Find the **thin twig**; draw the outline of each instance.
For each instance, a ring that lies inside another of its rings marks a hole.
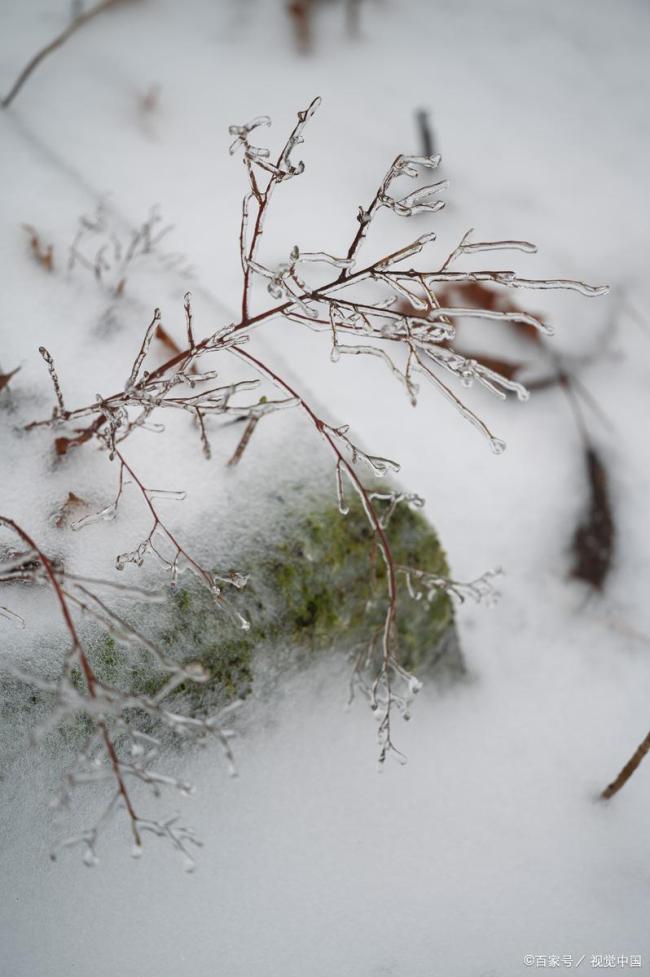
[[[227,464],[232,467],[238,464],[249,442],[260,419],[260,416],[253,416],[248,421],[238,444]]]
[[[625,765],[614,780],[602,791],[601,797],[604,799],[609,799],[621,789],[640,765],[645,756],[650,752],[650,731],[630,759]]]
[[[0,515],[0,524],[14,532],[37,556],[54,591],[72,643],[71,651],[77,658],[91,699],[96,699],[98,682],[93,670],[87,653],[80,639],[70,611],[65,593],[60,583],[56,572],[50,560],[38,546],[29,534],[13,520]],[[105,720],[101,718],[96,723],[104,743],[116,781],[118,792],[122,798],[129,818],[135,843],[140,846],[141,841],[138,829],[138,820],[121,773],[119,760]]]
[[[0,103],[4,109],[10,105],[32,73],[47,56],[60,47],[75,33],[82,27],[100,14],[123,0],[102,0],[97,5],[75,17],[65,30],[55,38],[35,55],[30,60],[21,72],[8,93]]]

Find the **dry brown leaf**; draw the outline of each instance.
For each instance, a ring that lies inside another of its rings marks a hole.
[[[572,548],[574,560],[571,576],[587,583],[597,590],[601,590],[611,567],[614,549],[615,531],[613,515],[609,495],[607,472],[602,461],[593,446],[589,445],[585,448],[585,459],[590,491],[589,507],[585,517],[576,530]]]
[[[66,500],[52,516],[52,524],[59,529],[65,528],[70,523],[71,519],[78,515],[81,511],[88,508],[88,503],[83,499],[72,492],[69,492]]]
[[[31,253],[37,263],[46,270],[50,272],[54,270],[53,251],[53,245],[49,245],[45,246],[42,242],[38,233],[32,225],[26,224],[22,224],[23,228],[28,234],[30,238],[30,247]]]
[[[6,388],[11,380],[20,369],[20,367],[18,367],[8,373],[4,374],[0,373],[0,391]]]

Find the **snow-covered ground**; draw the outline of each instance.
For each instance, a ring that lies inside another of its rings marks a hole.
[[[72,853],[52,865],[46,856],[53,840],[41,772],[28,754],[5,783],[0,832],[0,972],[8,977],[222,977],[516,977],[529,971],[525,956],[569,955],[587,971],[593,954],[642,955],[640,973],[650,973],[650,765],[606,806],[595,799],[647,732],[650,677],[648,391],[650,344],[647,309],[650,10],[645,2],[482,0],[367,0],[359,41],[346,37],[338,4],[321,10],[314,53],[297,55],[280,0],[132,0],[99,17],[42,64],[1,118],[0,368],[20,367],[0,434],[0,511],[25,524],[51,547],[63,545],[47,518],[69,490],[100,504],[110,501],[114,475],[106,458],[87,445],[54,468],[47,429],[22,436],[18,425],[51,410],[51,390],[37,346],[50,348],[73,406],[122,385],[154,306],[162,306],[166,327],[183,338],[182,293],[192,287],[197,332],[208,335],[236,314],[241,288],[237,236],[245,170],[228,153],[228,124],[268,112],[275,147],[314,94],[324,99],[305,136],[305,175],[278,189],[264,235],[268,263],[284,260],[291,245],[342,254],[354,232],[356,207],[368,202],[396,152],[419,150],[413,110],[429,108],[451,186],[448,208],[415,231],[438,230],[440,260],[471,225],[481,238],[525,238],[539,244],[539,257],[516,256],[523,275],[575,277],[614,286],[604,300],[534,292],[528,306],[553,315],[557,350],[601,352],[580,374],[611,424],[588,415],[593,438],[608,466],[617,528],[617,556],[603,596],[591,597],[567,578],[570,539],[588,498],[580,440],[560,392],[539,392],[527,405],[503,404],[473,391],[467,397],[509,446],[499,457],[448,405],[426,389],[415,411],[381,363],[353,357],[331,364],[326,339],[279,321],[260,329],[253,346],[285,370],[374,451],[400,459],[402,484],[422,494],[460,580],[500,563],[507,570],[497,608],[467,607],[458,616],[471,681],[443,694],[426,687],[397,739],[410,761],[376,775],[373,721],[362,702],[346,713],[347,669],[340,662],[293,678],[274,701],[249,706],[237,747],[241,777],[230,781],[216,752],[187,759],[185,772],[200,788],[182,809],[205,842],[196,874],[186,877],[168,848],[152,843],[139,863],[131,860],[123,826],[115,825],[99,866],[89,872]],[[195,272],[153,261],[130,276],[123,299],[113,303],[84,270],[66,273],[67,252],[81,214],[92,212],[103,198],[113,227],[124,239],[156,203],[174,227],[164,248],[185,253]],[[214,460],[203,462],[194,438],[138,436],[144,469],[165,472],[170,488],[191,490],[174,523],[195,533],[198,513],[220,511],[213,497],[232,444],[216,442]],[[0,9],[0,91],[5,92],[31,54],[60,30],[70,12],[66,0],[30,1]],[[134,502],[117,523],[66,539],[67,556],[98,576],[108,574],[114,554],[138,540],[139,510]],[[12,607],[28,620],[24,633],[0,624],[0,644],[6,654],[27,654],[60,629],[47,598],[11,593]],[[366,251],[376,255],[405,243],[414,230],[390,214],[375,223]],[[24,222],[54,246],[55,271],[50,275],[30,258]]]

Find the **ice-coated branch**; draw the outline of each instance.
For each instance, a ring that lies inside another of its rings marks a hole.
[[[133,550],[119,554],[116,558],[115,565],[118,570],[122,570],[128,565],[142,566],[147,555],[152,555],[170,575],[172,587],[176,587],[179,575],[185,572],[193,573],[208,589],[217,603],[224,607],[242,630],[248,630],[250,624],[244,616],[231,609],[223,593],[223,586],[228,585],[239,589],[245,586],[247,579],[244,575],[233,571],[227,574],[218,575],[208,569],[195,559],[168,526],[155,505],[156,498],[182,502],[187,494],[183,491],[150,488],[146,486],[125,457],[121,450],[115,447],[112,452],[119,465],[118,490],[114,501],[96,513],[84,517],[75,523],[72,528],[79,530],[90,524],[101,521],[110,521],[115,518],[127,479],[137,487],[152,520],[148,534]]]
[[[209,428],[216,418],[237,417],[246,423],[229,464],[238,464],[262,416],[285,406],[301,410],[332,454],[337,503],[342,516],[348,511],[345,495],[348,486],[358,495],[386,569],[386,614],[381,634],[371,636],[368,648],[381,644],[380,666],[370,674],[356,668],[355,680],[367,695],[378,721],[381,761],[397,751],[392,738],[391,717],[395,709],[405,715],[420,684],[401,667],[397,642],[398,576],[414,599],[428,599],[441,590],[459,599],[490,600],[495,593],[490,572],[468,584],[442,579],[423,567],[396,566],[386,529],[397,504],[421,505],[421,500],[388,487],[384,493],[364,485],[357,466],[365,465],[376,478],[398,470],[396,461],[368,453],[349,437],[349,428],[328,423],[294,384],[243,346],[255,337],[255,331],[279,317],[327,335],[331,358],[370,356],[381,361],[402,386],[413,405],[417,404],[419,377],[432,384],[500,453],[506,446],[465,403],[452,384],[463,389],[477,383],[501,398],[510,393],[525,401],[526,387],[479,359],[465,355],[454,347],[458,322],[472,318],[493,320],[550,334],[550,327],[535,316],[494,303],[476,307],[447,298],[442,286],[487,282],[496,289],[569,289],[593,298],[608,289],[569,279],[522,277],[506,267],[457,270],[456,261],[509,251],[532,255],[536,249],[530,242],[514,240],[476,241],[469,230],[440,265],[424,258],[437,237],[433,231],[411,239],[374,261],[362,266],[358,256],[375,218],[382,209],[401,218],[439,211],[447,181],[429,182],[410,190],[401,184],[437,168],[440,156],[399,155],[393,161],[370,203],[358,210],[358,228],[342,258],[315,246],[310,250],[294,247],[283,264],[270,263],[262,252],[264,226],[275,187],[303,173],[304,165],[292,157],[302,142],[304,129],[321,102],[317,97],[302,112],[274,162],[268,149],[252,143],[258,132],[271,124],[267,115],[230,128],[232,153],[241,152],[249,184],[240,210],[239,251],[243,277],[240,320],[224,324],[198,340],[188,292],[184,301],[186,349],[167,343],[173,354],[154,370],[145,370],[147,354],[161,317],[157,310],[146,331],[124,388],[73,410],[65,407],[51,358],[47,360],[58,402],[52,417],[29,426],[89,422],[87,428],[76,428],[60,452],[95,439],[120,466],[117,499],[93,517],[104,521],[114,518],[124,485],[129,481],[138,487],[152,521],[149,533],[133,550],[118,557],[118,565],[139,564],[151,553],[173,576],[186,569],[196,574],[221,603],[223,583],[241,585],[243,578],[216,577],[199,564],[160,517],[155,501],[162,493],[146,486],[126,458],[122,445],[136,429],[148,429],[152,414],[167,409],[187,411],[197,424],[203,453],[210,457]],[[253,276],[264,282],[273,302],[253,314],[250,300]],[[77,589],[72,591],[76,606],[110,623],[106,608]],[[229,380],[228,365],[234,356],[255,374],[252,380]],[[242,401],[243,394],[264,384],[281,392],[278,400],[261,391],[254,404]],[[218,359],[219,370],[197,371],[207,354]],[[104,256],[98,253],[92,266],[102,276]],[[369,662],[372,656],[364,652],[358,662]],[[415,258],[425,267],[412,267]]]
[[[3,565],[3,573],[10,574],[30,566],[29,577],[35,583],[47,584],[54,593],[68,634],[69,645],[58,681],[49,683],[14,668],[14,674],[20,679],[55,696],[55,704],[48,719],[34,731],[35,742],[64,721],[84,714],[90,721],[91,729],[73,764],[64,771],[56,801],[56,807],[69,808],[72,791],[85,784],[111,780],[113,789],[109,802],[94,825],[62,843],[63,848],[82,846],[84,863],[90,866],[97,863],[96,845],[102,829],[114,812],[121,808],[126,812],[134,843],[133,855],[141,855],[143,831],[168,839],[184,856],[187,870],[194,868],[183,843],[193,838],[191,830],[180,826],[172,830],[176,819],[160,821],[142,817],[136,808],[128,782],[133,778],[151,787],[155,797],[159,796],[161,786],[173,787],[185,794],[191,791],[191,785],[156,772],[151,765],[159,754],[159,740],[137,726],[137,716],[142,714],[179,736],[217,736],[231,767],[233,760],[229,742],[232,734],[221,720],[239,703],[234,703],[218,715],[202,719],[173,712],[166,704],[170,695],[183,683],[204,683],[210,676],[198,662],[174,662],[114,611],[89,585],[104,586],[128,590],[108,581],[94,580],[67,573],[53,562],[22,527],[11,518],[0,515],[0,526],[19,538],[29,549]],[[107,684],[98,678],[73,616],[74,610],[98,620],[114,641],[150,653],[167,680],[155,696],[137,695]],[[135,587],[131,594],[140,598],[159,599],[159,595]],[[74,677],[77,668],[84,686],[82,691]]]
[[[378,731],[380,749],[379,761],[382,765],[389,755],[403,756],[393,743],[391,732],[391,717],[393,706],[406,712],[410,697],[395,692],[394,683],[396,679],[404,682],[411,693],[420,690],[418,681],[399,665],[396,637],[397,591],[395,563],[383,521],[373,503],[372,493],[366,489],[355,468],[357,460],[364,460],[378,477],[398,468],[395,462],[363,453],[347,436],[347,427],[331,428],[297,390],[268,366],[245,350],[238,349],[233,352],[291,397],[295,399],[333,454],[336,462],[336,480],[340,511],[345,514],[347,508],[344,501],[342,475],[346,476],[359,498],[372,530],[386,568],[388,598],[381,642],[381,666],[373,681],[365,686],[372,710],[379,722]],[[340,447],[339,442],[347,448],[351,456],[349,461]]]
[[[230,148],[231,155],[240,147],[243,152],[243,159],[249,176],[250,192],[243,198],[240,234],[240,248],[243,276],[241,319],[245,324],[249,317],[249,296],[251,281],[251,271],[256,270],[254,262],[271,196],[277,184],[287,179],[300,175],[304,170],[304,162],[294,164],[291,160],[292,151],[303,142],[302,132],[320,104],[320,98],[314,98],[306,109],[298,113],[298,121],[288,138],[275,163],[269,161],[270,151],[251,145],[249,138],[250,133],[261,126],[270,126],[269,116],[260,116],[248,123],[230,126],[230,134],[236,137]],[[257,211],[251,235],[248,241],[249,208],[252,201],[256,203]],[[270,173],[267,183],[262,190],[254,167]]]

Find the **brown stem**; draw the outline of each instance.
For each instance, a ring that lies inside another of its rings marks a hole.
[[[346,255],[348,260],[354,260],[358,249],[363,241],[367,233],[368,226],[377,207],[379,202],[380,194],[383,188],[383,184],[378,190],[370,206],[366,212],[363,208],[359,208],[358,220],[359,226]],[[337,282],[341,283],[354,276],[349,273],[349,267],[342,269]]]
[[[32,58],[22,70],[9,92],[0,103],[4,109],[9,106],[32,73],[49,54],[63,45],[74,33],[101,13],[121,0],[102,0],[98,4],[74,18],[67,28],[36,54]]]
[[[393,177],[395,167],[399,159],[399,155],[394,160],[383,181],[379,187],[368,209],[359,208],[358,218],[359,226],[346,255],[348,260],[354,260],[357,252],[367,234],[369,225],[376,211],[380,205],[382,196],[386,193],[388,187]],[[349,273],[349,267],[342,270],[337,282],[341,283],[356,276]]]
[[[247,153],[248,146],[247,139],[244,148],[244,160],[248,170],[252,195],[257,201],[258,209],[248,253],[244,255],[244,218],[242,222],[240,238],[240,247],[244,266],[243,270],[244,274],[242,296],[241,325],[246,326],[253,320],[249,320],[250,261],[254,260],[259,241],[263,231],[263,225],[271,194],[276,185],[283,180],[283,176],[276,172],[271,175],[263,192],[260,189],[250,160]],[[287,160],[295,139],[305,122],[303,113],[299,113],[298,120],[277,159],[275,165],[276,171],[281,171],[283,163]]]
[[[258,209],[250,245],[248,252],[245,256],[244,276],[243,283],[241,317],[243,323],[247,323],[249,314],[250,267],[249,262],[253,260],[261,233],[265,212],[268,205],[270,191],[276,180],[272,175],[263,194],[259,191],[254,174],[251,169],[249,171],[253,193],[258,205]],[[243,252],[244,241],[243,236],[243,222],[241,243]]]
[[[258,423],[260,418],[258,417],[251,417],[247,423],[241,438],[233,454],[228,462],[228,466],[235,466],[240,460],[247,446]]]
[[[63,455],[67,453],[70,448],[76,447],[89,441],[101,428],[108,419],[106,415],[100,414],[93,423],[86,428],[80,429],[78,434],[72,438],[62,437],[56,438],[54,443],[55,449],[57,455]]]
[[[640,765],[643,759],[650,750],[650,731],[638,747],[630,759],[625,765],[614,780],[602,791],[601,796],[604,799],[609,799],[621,789]]]

